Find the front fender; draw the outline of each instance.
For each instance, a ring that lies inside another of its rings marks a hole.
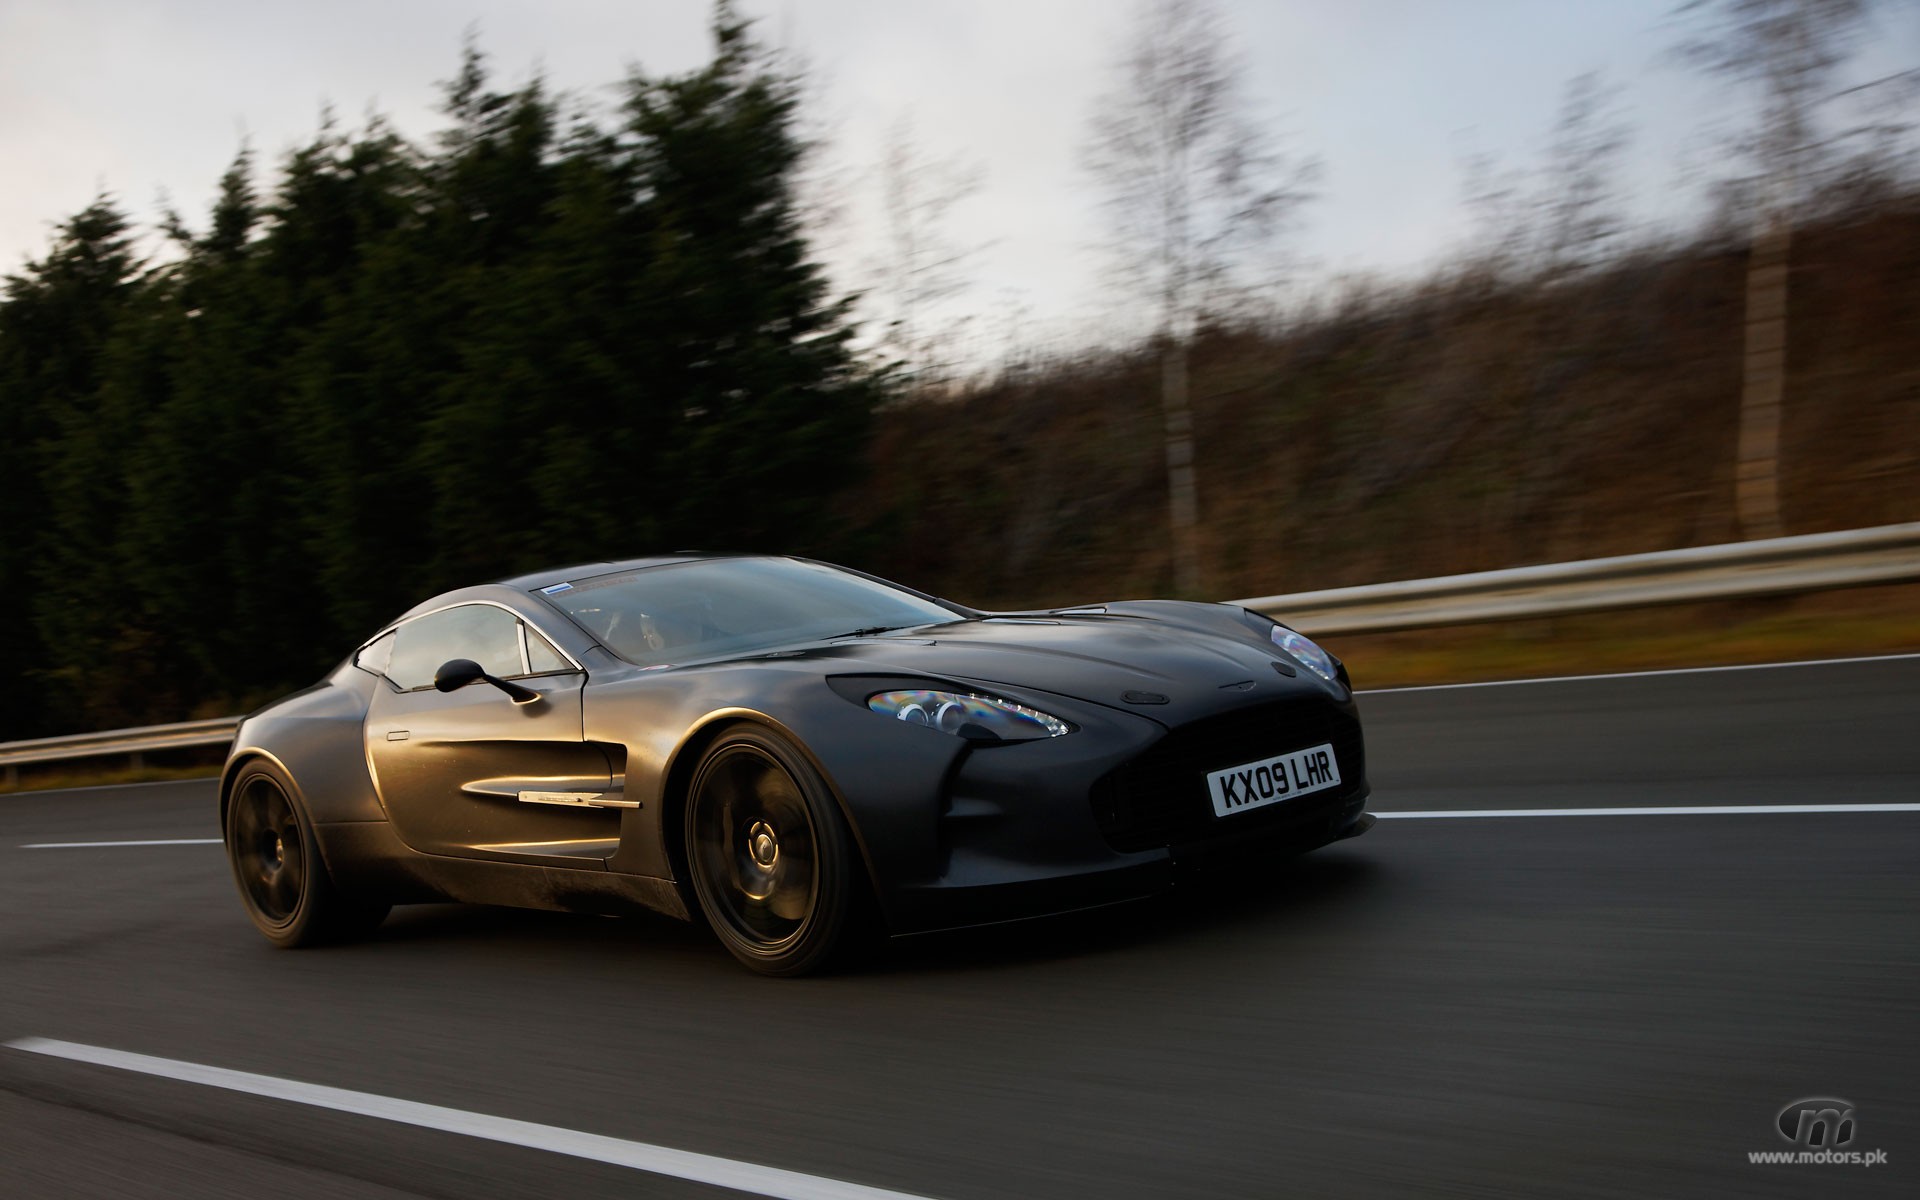
[[[965,746],[959,739],[913,737],[907,726],[892,727],[835,693],[818,670],[747,665],[588,686],[586,705],[587,739],[626,747],[625,794],[642,805],[624,816],[621,851],[608,864],[614,871],[679,879],[685,875],[679,852],[681,809],[693,771],[717,731],[734,722],[752,722],[782,734],[810,759],[839,803],[881,903],[902,878],[928,878],[940,869],[939,827],[943,788]]]

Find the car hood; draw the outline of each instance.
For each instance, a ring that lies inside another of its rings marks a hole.
[[[1291,696],[1348,697],[1345,687],[1324,682],[1256,640],[1252,632],[1216,632],[1187,623],[1175,624],[1143,616],[1099,615],[1094,616],[986,617],[914,632],[907,631],[836,642],[830,652],[844,671],[917,674],[1064,695],[1168,722]]]

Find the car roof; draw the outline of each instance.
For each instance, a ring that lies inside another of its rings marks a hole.
[[[753,557],[767,557],[771,556],[713,552],[685,551],[630,559],[594,561],[539,571],[493,581],[495,584],[523,590],[533,590],[559,583],[579,580],[623,571],[702,559]]]

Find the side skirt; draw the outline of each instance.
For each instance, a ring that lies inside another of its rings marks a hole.
[[[315,826],[323,856],[336,885],[346,891],[396,904],[448,901],[607,915],[655,912],[690,921],[692,916],[672,880],[593,869],[573,869],[420,854],[404,844],[386,821],[335,823]]]

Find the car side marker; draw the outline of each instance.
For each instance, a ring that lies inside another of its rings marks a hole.
[[[620,809],[640,809],[640,801],[626,799],[615,793],[562,792],[523,790],[518,793],[519,800],[525,803],[577,807]]]

